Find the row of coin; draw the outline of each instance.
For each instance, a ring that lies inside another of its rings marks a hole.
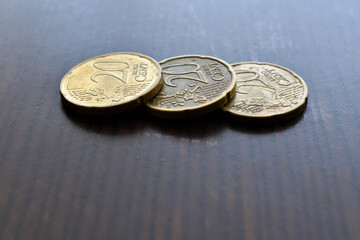
[[[224,61],[214,57],[194,55],[179,56],[163,60],[159,63],[150,57],[135,53],[114,53],[96,57],[85,61],[72,68],[64,77],[60,84],[60,91],[65,105],[78,112],[88,114],[112,114],[132,109],[142,104],[146,104],[150,112],[157,116],[167,118],[182,118],[199,116],[220,108],[234,116],[245,118],[252,120],[261,119],[275,119],[295,116],[305,108],[308,92],[306,84],[301,77],[286,68],[267,63],[245,62],[230,65]]]

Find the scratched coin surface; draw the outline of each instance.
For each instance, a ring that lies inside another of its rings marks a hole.
[[[120,112],[134,108],[139,105],[146,102],[156,95],[161,88],[162,84],[161,79],[161,67],[155,60],[147,56],[135,53],[113,53],[89,59],[79,64],[70,70],[63,78],[60,84],[60,91],[65,104],[77,111],[88,114],[104,114]]]
[[[186,56],[180,56],[167,59],[160,62],[162,68],[163,86],[159,93],[151,100],[146,104],[152,114],[160,117],[173,118],[181,118],[197,116],[204,114],[223,106],[235,95],[235,74],[230,65],[223,61],[214,57],[194,55],[188,55]]]
[[[234,115],[244,117],[268,119],[280,117],[284,117],[299,113],[305,108],[308,94],[308,89],[306,84],[302,78],[290,70],[283,67],[267,63],[246,62],[242,63],[236,63],[231,65],[236,73],[236,93],[234,98],[229,101],[222,109]]]

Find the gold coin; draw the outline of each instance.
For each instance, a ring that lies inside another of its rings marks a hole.
[[[308,93],[308,89],[306,84],[302,78],[290,70],[283,67],[268,63],[245,62],[243,63],[236,63],[231,65],[236,73],[236,93],[234,98],[229,101],[222,109],[238,117],[248,118],[252,120],[267,120],[287,119],[296,115],[305,109]]]
[[[63,78],[60,84],[60,91],[65,104],[71,108],[79,112],[89,114],[110,114],[125,111],[136,107],[154,97],[161,88],[162,84],[161,77],[161,67],[155,60],[147,56],[135,53],[113,53],[89,59],[79,64],[70,70]]]
[[[180,56],[167,59],[160,62],[162,69],[163,83],[163,87],[157,95],[146,104],[152,114],[160,117],[171,118],[181,118],[198,116],[209,112],[223,106],[232,98],[235,93],[235,74],[230,65],[223,61],[214,57],[194,55],[188,55],[186,56]]]

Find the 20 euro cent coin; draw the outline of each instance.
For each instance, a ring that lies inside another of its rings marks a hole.
[[[198,116],[207,113],[223,106],[232,98],[235,93],[235,74],[230,65],[220,59],[208,56],[192,55],[180,56],[167,59],[160,62],[162,68],[163,86],[159,93],[151,100],[146,105],[152,114],[160,117],[171,118],[182,118]]]
[[[230,113],[235,116],[246,118],[253,120],[278,120],[291,118],[303,111],[306,105],[308,94],[308,89],[306,83],[302,78],[292,71],[283,67],[268,63],[246,62],[241,63],[236,63],[231,65],[236,73],[236,93],[234,98],[227,104],[223,108],[223,110]]]
[[[63,78],[60,84],[60,91],[65,104],[76,111],[87,114],[110,114],[125,111],[136,107],[154,97],[161,88],[162,84],[161,79],[161,67],[155,60],[147,56],[135,53],[113,53],[92,58],[85,61],[72,68]]]

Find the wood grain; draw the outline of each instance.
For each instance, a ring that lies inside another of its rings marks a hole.
[[[163,0],[145,1],[105,1],[5,0],[0,3],[0,239],[52,240],[61,239],[143,239],[170,240],[264,239],[351,240],[360,239],[360,163],[359,158],[360,114],[360,30],[360,4],[358,0],[338,1],[334,0],[300,1],[279,0],[231,1],[167,1]],[[309,88],[309,101],[305,113],[292,121],[268,126],[250,126],[227,120],[220,111],[189,121],[168,121],[151,117],[143,107],[126,114],[104,118],[85,117],[70,112],[62,106],[58,88],[60,81],[66,72],[79,62],[98,55],[119,51],[138,52],[160,60],[177,55],[192,54],[212,55],[231,63],[245,61],[263,61],[285,66],[303,77]]]

